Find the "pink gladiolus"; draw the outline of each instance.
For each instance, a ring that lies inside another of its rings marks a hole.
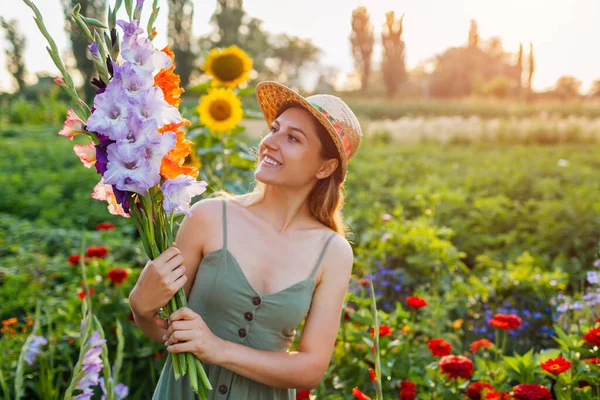
[[[84,128],[85,122],[79,118],[72,108],[67,111],[67,116],[62,130],[59,131],[58,134],[67,137],[71,140],[73,140],[73,137],[85,132]]]
[[[94,188],[94,191],[91,195],[94,199],[99,200],[104,200],[108,202],[108,210],[111,214],[115,215],[119,215],[128,218],[131,216],[128,213],[124,212],[122,205],[118,203],[115,196],[111,185],[104,183],[104,179],[102,177],[101,179]]]
[[[74,151],[86,168],[91,168],[95,164],[96,160],[96,149],[94,144],[95,143],[91,142],[87,145],[80,145],[78,144],[74,145]]]

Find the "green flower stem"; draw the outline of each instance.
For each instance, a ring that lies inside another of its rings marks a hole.
[[[30,0],[23,0],[25,4],[31,8],[35,15],[34,19],[40,31],[46,39],[50,47],[46,47],[47,50],[56,66],[59,70],[66,85],[61,85],[76,106],[79,111],[79,116],[83,118],[84,122],[91,114],[91,110],[83,100],[79,97],[72,78],[63,63],[59,55],[59,52],[55,42],[49,33],[43,21],[43,17],[34,3]]]
[[[377,309],[373,283],[371,280],[370,283],[371,310],[374,323],[375,355],[375,372],[376,378],[374,383],[376,395],[376,400],[383,400],[383,397],[381,381],[381,364],[379,342],[379,326],[377,314]]]
[[[155,22],[158,15],[160,9],[158,6],[158,0],[154,0],[152,7],[152,12],[149,19],[147,27],[148,38],[152,41],[154,39],[154,35],[152,35],[152,34],[154,30],[154,22]]]

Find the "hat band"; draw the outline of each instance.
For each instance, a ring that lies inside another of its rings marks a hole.
[[[343,144],[345,153],[347,158],[350,159],[351,149],[350,144],[348,138],[345,134],[339,122],[334,118],[330,116],[328,112],[318,105],[314,103],[310,103],[326,118],[327,118],[340,138]]]

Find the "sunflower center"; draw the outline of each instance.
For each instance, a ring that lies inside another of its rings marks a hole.
[[[210,108],[210,116],[217,121],[224,121],[231,117],[232,113],[232,109],[230,104],[224,100],[216,100],[211,103]]]
[[[233,54],[226,54],[218,57],[213,60],[212,67],[214,74],[218,79],[225,82],[230,81],[237,79],[244,73],[243,62],[237,55]]]

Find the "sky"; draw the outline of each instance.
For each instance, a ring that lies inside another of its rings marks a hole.
[[[263,27],[270,33],[285,33],[311,39],[322,51],[320,64],[336,68],[342,77],[353,71],[353,64],[349,36],[352,10],[359,5],[366,6],[370,13],[377,43],[386,12],[392,10],[398,15],[404,14],[404,40],[406,44],[406,62],[409,69],[449,47],[462,45],[467,41],[470,19],[476,19],[482,40],[499,35],[506,51],[516,52],[521,41],[527,54],[529,41],[533,43],[536,65],[533,85],[536,90],[552,87],[560,75],[573,75],[583,81],[582,91],[586,91],[593,80],[600,77],[600,55],[596,54],[600,32],[600,26],[597,22],[600,11],[600,0],[277,0],[244,0],[244,8],[248,14],[264,21]],[[54,75],[58,72],[45,49],[46,42],[32,19],[32,12],[21,0],[0,0],[0,16],[17,19],[22,32],[26,35],[27,45],[25,55],[28,72],[33,76],[35,72],[46,71]],[[63,29],[63,18],[60,0],[33,0],[41,11],[47,26],[61,52],[69,52],[67,39]],[[198,36],[210,31],[209,20],[216,7],[216,0],[194,0],[195,7],[193,35]],[[0,90],[12,90],[12,79],[6,68],[5,50],[7,45],[3,30],[0,36]],[[166,44],[167,0],[159,0],[161,10],[156,26],[159,33],[155,41],[159,49]],[[146,22],[152,1],[148,0],[142,20]],[[379,60],[381,51],[378,45],[374,52],[374,63]]]

